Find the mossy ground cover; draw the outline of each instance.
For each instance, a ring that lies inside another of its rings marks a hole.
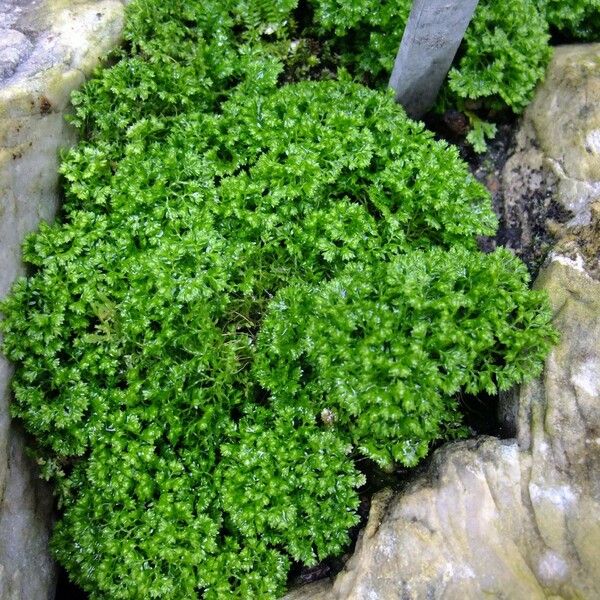
[[[32,270],[3,304],[4,353],[17,364],[12,411],[37,439],[36,453],[44,475],[54,482],[62,512],[51,546],[72,579],[98,599],[274,598],[283,593],[291,562],[311,564],[342,551],[357,520],[358,492],[365,479],[355,465],[366,456],[385,468],[416,465],[434,443],[463,435],[457,393],[495,392],[537,374],[554,337],[545,296],[530,290],[526,268],[506,250],[486,255],[478,250],[477,237],[494,233],[496,222],[486,190],[475,181],[456,151],[407,117],[388,92],[369,89],[346,74],[321,73],[320,80],[280,84],[314,67],[310,52],[299,58],[293,35],[301,23],[295,2],[201,2],[138,0],[130,5],[125,48],[74,99],[83,141],[63,158],[65,198],[61,219],[27,238],[23,253]]]
[[[496,134],[495,121],[502,112],[520,114],[531,100],[536,86],[542,79],[551,54],[550,34],[559,34],[562,41],[600,40],[600,0],[480,0],[442,92],[438,100],[437,110],[457,109],[466,113],[472,125],[467,139],[479,153],[486,149],[486,140]],[[339,62],[369,85],[386,86],[411,7],[412,0],[310,0],[315,12],[313,32],[330,35],[326,43],[330,53],[339,57]]]

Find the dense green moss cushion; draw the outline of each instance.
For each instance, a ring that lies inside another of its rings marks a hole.
[[[451,148],[408,119],[389,95],[344,81],[290,85],[269,94],[234,93],[219,113],[141,118],[119,143],[120,160],[115,160],[115,145],[103,140],[81,144],[68,154],[62,168],[67,184],[63,219],[28,237],[24,257],[34,268],[3,305],[4,351],[17,365],[13,411],[39,440],[42,471],[55,480],[64,514],[56,529],[52,547],[73,578],[96,598],[269,598],[282,592],[291,559],[310,564],[344,548],[348,528],[357,522],[358,488],[364,481],[352,460],[362,453],[388,466],[394,461],[413,466],[433,441],[461,433],[454,395],[457,391],[502,388],[537,372],[553,335],[544,299],[528,289],[524,267],[505,251],[487,257],[477,251],[475,237],[495,231],[489,197]]]

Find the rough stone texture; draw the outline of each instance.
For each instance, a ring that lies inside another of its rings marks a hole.
[[[555,197],[565,211],[569,212],[567,227],[590,225],[592,204],[600,198],[600,88],[600,44],[557,47],[543,83],[538,89],[534,100],[525,113],[522,126],[517,136],[514,155],[508,161],[504,170],[503,181],[505,195],[506,213],[512,214],[534,190],[546,191],[556,184],[559,190]],[[532,228],[527,222],[527,216],[517,215],[516,220],[522,222],[522,239],[526,245],[532,235]]]
[[[18,31],[11,29],[0,29],[0,78],[4,79],[13,74],[18,67],[32,51],[33,45],[26,35]]]
[[[559,239],[556,248],[558,252],[573,259],[573,260],[582,262],[588,272],[596,279],[600,279],[600,200],[595,202],[590,205],[591,222],[587,225],[579,225],[571,228],[561,227],[557,228],[556,233]]]
[[[25,234],[36,228],[40,220],[52,220],[58,202],[57,175],[59,149],[74,143],[74,131],[64,122],[63,114],[68,108],[70,94],[99,62],[99,58],[119,42],[123,23],[123,3],[119,0],[1,0],[0,12],[0,298],[6,295],[14,280],[24,272],[20,259],[20,245]],[[55,569],[47,550],[52,502],[51,494],[36,477],[34,467],[24,453],[24,438],[18,427],[11,423],[8,411],[10,366],[0,355],[0,599],[5,600],[45,600],[54,596]]]
[[[504,234],[503,243],[517,254],[529,265],[535,269],[545,257],[553,242],[553,236],[548,227],[548,220],[558,223],[567,221],[570,217],[568,211],[557,200],[558,179],[540,151],[532,124],[525,118],[516,135],[514,148],[503,169],[500,180],[500,204],[499,208]]]
[[[410,116],[419,117],[426,113],[434,104],[440,88],[448,72],[476,8],[479,0],[415,0],[406,26],[390,80],[390,87],[396,91],[396,100],[403,105]]]
[[[571,225],[584,225],[590,222],[589,204],[600,198],[600,92],[600,44],[561,47],[556,50],[544,83],[538,90],[534,101],[527,110],[526,119],[532,124],[541,151],[559,179],[559,199],[564,206],[575,213]]]
[[[514,599],[578,598],[591,600],[600,597],[600,352],[600,283],[589,277],[579,264],[557,254],[537,282],[550,293],[556,325],[563,337],[548,359],[543,379],[521,389],[517,414],[517,439],[503,440],[487,437],[447,445],[436,452],[427,473],[396,495],[386,492],[376,496],[366,529],[362,532],[354,555],[332,585],[321,583],[289,594],[286,600],[304,600],[479,599],[484,597]]]
[[[334,582],[320,582],[289,593],[285,600],[335,600],[508,599],[600,599],[600,283],[599,279],[600,203],[594,191],[600,183],[600,143],[596,145],[594,131],[600,131],[600,45],[560,48],[531,108],[527,111],[516,152],[504,171],[504,191],[510,204],[531,197],[532,190],[555,190],[557,199],[569,210],[568,223],[556,226],[557,243],[535,285],[548,291],[561,341],[548,356],[543,377],[502,398],[502,415],[505,430],[514,432],[515,439],[503,440],[489,437],[449,444],[436,451],[426,472],[397,494],[386,491],[375,497],[368,524],[360,536],[355,553]]]
[[[565,597],[600,598],[600,448],[600,283],[587,275],[581,263],[555,254],[549,267],[539,276],[536,286],[548,290],[553,306],[556,326],[562,335],[562,340],[547,359],[544,378],[528,386],[522,391],[519,407],[518,438],[521,449],[532,456],[531,469],[528,474],[529,491],[538,531],[546,548],[545,554],[539,557],[538,570],[546,587]]]

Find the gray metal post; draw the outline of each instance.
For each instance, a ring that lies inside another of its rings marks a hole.
[[[396,100],[403,105],[410,116],[416,118],[420,117],[432,107],[474,13],[479,0],[414,0],[410,15],[397,56],[389,84],[396,92]]]

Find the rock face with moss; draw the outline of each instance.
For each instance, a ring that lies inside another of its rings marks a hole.
[[[508,166],[509,171],[516,164],[541,160],[553,171],[558,180],[558,201],[573,214],[569,225],[587,225],[591,219],[591,204],[600,197],[600,109],[597,100],[600,96],[600,44],[561,47],[556,50],[544,83],[540,87],[534,100],[527,110],[519,137],[516,155]],[[523,161],[524,148],[534,146],[533,156]]]
[[[494,232],[495,222],[485,190],[476,183],[457,152],[408,119],[389,94],[369,90],[341,75],[338,81],[312,81],[277,87],[289,42],[284,39],[295,0],[249,3],[233,1],[137,0],[130,11],[121,58],[75,96],[76,122],[86,137],[62,162],[65,199],[60,219],[27,237],[23,254],[32,271],[2,304],[5,353],[16,365],[12,410],[35,437],[42,474],[53,481],[64,512],[53,533],[52,547],[71,577],[96,599],[274,598],[282,594],[292,560],[310,565],[343,550],[349,528],[357,522],[358,488],[364,480],[354,461],[366,455],[383,466],[417,464],[433,441],[463,436],[456,399],[457,391],[493,393],[539,373],[554,337],[549,306],[541,293],[529,290],[527,269],[505,250],[482,254],[475,238]],[[51,78],[48,89],[23,92],[13,106],[17,118],[34,106],[41,122],[62,104]],[[496,470],[498,481],[516,481],[516,474],[500,460],[490,467],[484,440],[476,468],[463,467],[478,445],[455,445],[455,472]],[[36,61],[33,42],[13,33],[3,71],[12,79]],[[450,552],[435,563],[452,574]],[[453,487],[452,473],[440,462],[438,472]],[[69,20],[50,41],[69,36]],[[422,510],[423,495],[405,510]],[[516,592],[534,593],[533,579]],[[494,503],[489,504],[487,525],[493,526]],[[414,487],[415,495],[434,488],[434,484]],[[384,525],[362,538],[376,540]],[[95,21],[87,10],[81,29]],[[78,45],[71,55],[86,63]],[[59,11],[52,22],[65,24]]]
[[[20,249],[24,235],[38,226],[40,220],[51,220],[56,212],[58,197],[58,150],[74,143],[75,135],[64,119],[71,91],[79,86],[104,54],[119,42],[123,19],[123,3],[118,0],[47,0],[40,2],[29,0],[9,0],[0,7],[0,254],[0,298],[5,296],[14,280],[24,273]],[[0,355],[0,597],[9,600],[45,599],[53,597],[55,570],[47,549],[52,503],[51,493],[38,480],[30,459],[25,455],[23,435],[11,421],[8,413],[10,366]]]

